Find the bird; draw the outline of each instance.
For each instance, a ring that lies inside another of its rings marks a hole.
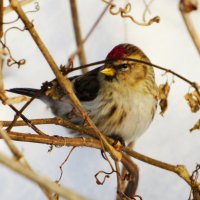
[[[157,103],[157,97],[158,89],[156,84],[154,71],[153,67],[147,64],[151,61],[140,48],[132,44],[127,43],[123,43],[116,46],[107,54],[106,59],[107,61],[103,65],[84,74],[75,76],[69,78],[72,84],[74,92],[80,101],[82,105],[96,126],[107,136],[114,136],[121,139],[126,142],[134,142],[142,135],[152,122],[156,111]],[[48,91],[42,92],[36,98],[41,100],[50,107],[54,115],[69,120],[77,125],[83,123],[81,116],[73,112],[73,104],[67,95],[58,84],[54,88],[53,93]],[[6,91],[31,97],[33,97],[42,89],[24,88],[13,88]],[[145,61],[145,63],[134,62],[130,60],[122,60],[126,58]]]

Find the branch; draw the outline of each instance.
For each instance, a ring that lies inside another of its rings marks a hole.
[[[190,14],[192,11],[197,9],[197,5],[198,3],[196,0],[196,4],[193,4],[193,2],[186,0],[181,0],[179,4],[179,9],[180,11],[186,26],[196,48],[199,54],[200,54],[200,39],[196,30],[190,17]]]
[[[30,122],[25,116],[12,105],[8,105],[12,110],[24,120],[25,123],[26,121],[26,124],[30,127],[37,133],[41,135],[45,135],[45,133],[44,133],[35,126],[32,124]],[[4,93],[0,93],[0,100],[1,100],[4,105],[5,103],[7,99],[7,98]]]
[[[101,143],[96,139],[92,138],[83,138],[85,137],[79,138],[72,138],[55,136],[39,135],[27,134],[15,132],[10,132],[8,133],[12,140],[26,142],[30,142],[46,144],[50,145],[67,146],[74,146],[78,147],[82,146],[100,149],[102,149]],[[189,173],[185,166],[181,165],[174,165],[163,162],[149,157],[132,150],[128,147],[125,147],[121,150],[128,155],[134,158],[165,170],[170,171],[175,173],[184,180],[193,188],[200,192],[200,183],[192,181]],[[121,162],[127,166],[127,159],[122,154],[122,158]],[[112,140],[111,137],[110,140]]]
[[[2,153],[0,153],[0,163],[1,163],[14,171],[33,181],[38,184],[43,186],[43,187],[56,193],[69,200],[87,200],[84,197],[79,195],[71,190],[68,189],[59,185],[53,181],[50,180],[42,176],[41,176],[27,168],[22,165],[15,160],[9,158]]]
[[[2,38],[3,34],[3,0],[0,0],[0,40]]]
[[[136,20],[133,16],[127,14],[130,13],[132,8],[131,7],[131,3],[126,3],[124,7],[119,7],[114,3],[110,2],[106,0],[101,0],[108,5],[109,5],[109,11],[111,15],[116,15],[120,14],[122,18],[127,18],[129,19],[134,23],[141,26],[149,26],[153,23],[159,23],[160,19],[158,16],[155,17],[151,19],[147,22],[140,22]]]
[[[62,126],[66,128],[68,128],[80,133],[84,134],[88,134],[90,136],[95,138],[96,136],[93,129],[87,126],[79,125],[77,125],[69,121],[62,118],[56,117],[53,118],[37,119],[35,119],[29,120],[32,125],[36,125],[49,124],[53,124]],[[21,120],[18,121],[17,120],[13,126],[27,126],[27,123],[25,121]],[[7,127],[11,125],[12,121],[1,121],[2,125],[2,126]]]
[[[86,35],[84,39],[82,40],[77,49],[74,53],[73,52],[69,59],[69,62],[65,65],[67,66],[71,64],[71,63],[74,59],[77,54],[79,54],[79,53],[81,50],[81,45],[85,44],[88,39],[91,35],[101,20],[106,12],[109,6],[108,4],[103,10],[92,26],[89,31]],[[111,0],[112,3],[113,0]]]
[[[111,62],[119,60],[125,60],[134,62],[139,63],[145,64],[153,67],[166,72],[171,74],[177,77],[190,85],[196,90],[199,95],[200,95],[199,87],[197,83],[190,80],[181,75],[170,69],[163,67],[160,66],[152,63],[137,59],[127,58],[122,58],[120,59],[115,59],[103,60],[92,63],[91,63],[81,66],[74,68],[71,69],[68,73],[72,72],[73,71],[79,70],[83,68],[86,68],[91,66],[98,65],[108,62]]]
[[[145,156],[127,147],[123,149],[124,152],[133,157],[139,160],[147,163],[160,168],[176,173],[178,175],[193,188],[197,188],[197,189],[200,193],[200,183],[195,182],[195,183],[192,181],[189,173],[186,167],[182,165],[172,165],[164,162],[158,161],[160,160],[153,159],[147,156]]]
[[[16,160],[16,162],[20,162],[23,167],[30,170],[31,172],[32,170],[30,166],[23,155],[15,145],[11,139],[10,137],[5,130],[2,129],[1,124],[0,125],[0,135],[4,140],[12,153],[14,156]],[[44,186],[39,185],[42,190],[46,195],[49,199],[49,200],[53,200],[51,192],[49,191],[45,188],[42,187]]]
[[[13,10],[12,6],[7,6],[6,8],[5,6],[3,10],[4,14],[4,15],[9,13],[13,11]],[[35,0],[22,0],[19,2],[21,6],[24,6],[28,4],[33,2]],[[2,0],[2,1],[3,1],[4,0]]]
[[[82,37],[80,24],[79,19],[78,11],[77,7],[77,3],[76,0],[70,0],[71,12],[73,22],[74,32],[76,40],[77,47],[78,49],[80,45],[80,49],[78,54],[79,58],[80,65],[83,65],[87,63],[86,58],[84,46],[82,42]],[[82,69],[83,73],[86,73],[87,71],[86,67],[85,69]]]
[[[64,91],[69,97],[72,101],[78,110],[89,125],[90,126],[95,130],[95,132],[100,139],[102,143],[102,144],[109,152],[115,160],[120,160],[121,158],[121,154],[112,147],[98,129],[89,117],[81,105],[80,101],[78,99],[74,93],[72,87],[71,83],[69,79],[64,77],[61,73],[53,58],[39,36],[35,29],[33,25],[27,17],[17,0],[10,0],[11,5],[16,12],[19,16],[25,25],[25,26],[31,35],[33,39],[38,46],[38,47],[53,71],[60,85]]]

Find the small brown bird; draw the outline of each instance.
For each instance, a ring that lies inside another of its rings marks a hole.
[[[115,135],[125,141],[135,141],[149,126],[155,114],[157,101],[157,87],[155,82],[154,71],[152,67],[145,64],[123,60],[114,61],[105,63],[105,65],[95,69],[83,75],[73,77],[69,78],[72,82],[74,91],[89,115],[98,128],[104,133],[108,135]],[[49,105],[55,115],[68,119],[75,123],[80,123],[83,121],[79,116],[70,114],[73,108],[69,98],[59,87],[55,89],[59,94],[59,98],[55,98],[46,92],[37,97]],[[111,52],[107,55],[106,59],[113,59],[130,58],[142,60],[147,62],[151,62],[146,55],[136,46],[129,44],[119,44],[111,50]],[[39,91],[37,89],[23,88],[14,88],[14,89],[7,90],[11,92],[29,96],[32,97]]]

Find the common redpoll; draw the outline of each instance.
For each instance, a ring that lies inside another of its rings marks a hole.
[[[72,77],[70,79],[72,83],[74,91],[85,109],[95,124],[101,131],[107,135],[114,135],[126,141],[135,141],[149,126],[155,114],[157,101],[156,99],[157,93],[157,87],[155,81],[153,68],[149,65],[125,60],[119,60],[105,63],[105,65],[90,71],[83,75]],[[55,88],[57,94],[59,94],[59,98],[55,98],[47,91],[41,94],[38,98],[50,106],[53,113],[57,116],[65,118],[75,123],[80,123],[83,121],[80,116],[72,114],[73,107],[68,96],[62,91],[60,87]],[[109,60],[115,59],[130,58],[142,60],[147,62],[151,62],[146,55],[136,46],[129,44],[120,44],[113,48],[106,58]],[[8,91],[19,94],[26,95],[32,97],[38,92],[38,89],[24,88],[16,88],[8,90]]]

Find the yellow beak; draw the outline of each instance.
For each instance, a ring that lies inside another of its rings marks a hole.
[[[116,74],[116,70],[112,68],[108,67],[109,68],[105,68],[100,71],[102,73],[108,76],[114,76]]]

